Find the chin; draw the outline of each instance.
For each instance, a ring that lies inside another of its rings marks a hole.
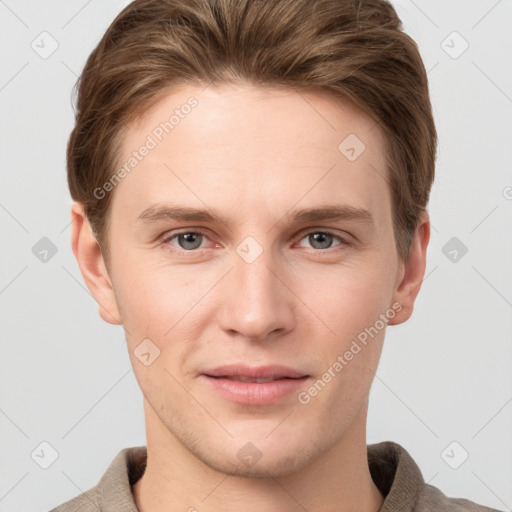
[[[277,445],[261,439],[261,442],[236,442],[236,446],[230,447],[223,447],[213,451],[206,446],[195,446],[195,456],[210,468],[228,475],[252,478],[284,477],[296,473],[305,467],[321,454],[321,448],[313,445],[305,446],[306,443],[289,443]],[[232,453],[231,457],[227,458],[225,453]]]

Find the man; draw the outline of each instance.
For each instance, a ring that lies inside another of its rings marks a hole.
[[[86,284],[98,302],[100,315],[106,322],[123,325],[133,369],[144,396],[147,446],[122,450],[96,487],[53,510],[158,511],[170,510],[359,511],[492,510],[463,499],[450,498],[424,482],[420,470],[405,449],[392,442],[366,446],[367,401],[381,353],[386,327],[405,322],[411,315],[423,279],[430,232],[427,204],[433,178],[437,142],[425,71],[415,44],[403,31],[394,10],[386,1],[296,0],[143,0],[133,2],[118,15],[89,59],[80,79],[76,123],[68,144],[68,180],[74,202],[72,246]]]

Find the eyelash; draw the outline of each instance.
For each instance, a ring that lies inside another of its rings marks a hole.
[[[208,238],[208,234],[206,232],[199,229],[192,230],[185,230],[166,236],[161,243],[166,246],[171,246],[173,252],[182,253],[189,253],[191,254],[200,252],[201,249],[185,250],[172,245],[170,242],[180,235],[187,234],[198,234]],[[299,240],[302,240],[306,237],[312,234],[319,234],[319,233],[330,236],[338,240],[341,244],[337,247],[344,246],[351,246],[350,242],[338,235],[329,231],[321,230],[311,230],[303,234]],[[326,249],[317,249],[311,248],[310,250],[317,254],[330,253],[333,246]]]

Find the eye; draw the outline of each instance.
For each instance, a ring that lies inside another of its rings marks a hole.
[[[172,250],[178,252],[195,252],[199,249],[205,248],[203,244],[204,240],[207,239],[207,233],[199,230],[190,230],[171,234],[164,239],[162,243],[167,246],[171,246]],[[300,240],[307,240],[315,252],[326,252],[326,250],[336,246],[333,242],[338,241],[337,246],[350,246],[349,242],[343,238],[330,232],[317,230],[305,233]]]
[[[163,240],[163,243],[171,245],[179,251],[187,252],[191,252],[201,247],[202,241],[207,236],[206,233],[199,231],[182,231],[184,232],[175,233],[168,237]],[[177,246],[171,242],[176,238]]]
[[[301,240],[307,239],[309,243],[314,247],[312,248],[322,251],[331,248],[333,245],[333,240],[338,240],[340,243],[337,245],[349,245],[349,243],[345,240],[339,236],[329,232],[323,231],[311,231],[304,236]]]

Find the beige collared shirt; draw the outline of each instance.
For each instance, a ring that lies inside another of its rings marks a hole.
[[[500,512],[494,509],[479,505],[465,499],[449,498],[438,489],[424,482],[420,469],[406,450],[396,443],[389,441],[368,445],[368,462],[372,478],[385,498],[379,512],[440,512],[444,511],[465,512]],[[131,487],[144,473],[146,461],[146,446],[124,448],[114,459],[97,485],[84,493],[51,510],[51,512],[139,512],[135,504]]]

